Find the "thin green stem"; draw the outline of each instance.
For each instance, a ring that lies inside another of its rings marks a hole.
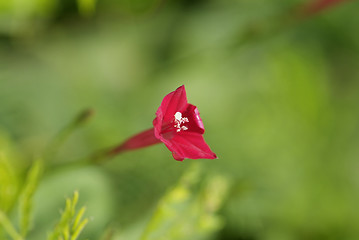
[[[6,215],[1,209],[0,212],[0,225],[3,226],[4,229],[13,240],[24,240],[20,234],[17,231],[11,222]]]
[[[93,116],[94,112],[92,109],[87,109],[78,114],[76,118],[75,118],[68,124],[52,139],[47,147],[44,152],[44,159],[47,161],[51,161],[56,154],[57,152],[60,148],[67,140],[76,129],[77,129],[85,123]]]

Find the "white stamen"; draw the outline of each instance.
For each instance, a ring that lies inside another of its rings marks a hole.
[[[182,113],[180,112],[176,112],[174,116],[177,121],[180,121],[182,118]]]
[[[174,127],[178,129],[175,131],[180,132],[182,130],[187,130],[189,129],[185,126],[181,126],[181,124],[183,124],[189,122],[188,118],[184,117],[182,117],[182,113],[180,112],[176,112],[174,116],[175,117],[174,121],[175,123]]]

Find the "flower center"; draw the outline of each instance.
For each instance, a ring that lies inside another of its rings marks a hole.
[[[178,129],[175,131],[180,132],[182,130],[186,130],[189,129],[185,126],[180,126],[182,125],[189,122],[188,118],[184,117],[182,117],[182,113],[180,112],[176,112],[174,116],[175,117],[174,122],[175,123],[174,127]]]

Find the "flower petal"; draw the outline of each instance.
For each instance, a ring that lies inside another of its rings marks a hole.
[[[173,157],[177,160],[182,160],[186,158],[193,159],[213,159],[217,158],[216,154],[211,151],[209,147],[204,140],[203,136],[200,134],[192,132],[188,132],[181,134],[176,134],[171,140],[163,139],[162,140],[168,148],[173,154]]]
[[[154,132],[155,137],[162,140],[160,135],[162,127],[163,115],[161,108],[159,108],[156,113],[156,118],[153,120]]]
[[[183,115],[188,117],[189,121],[187,124],[189,133],[190,132],[195,132],[201,134],[203,134],[205,130],[204,127],[202,120],[200,117],[199,112],[196,106],[192,105],[193,104],[188,104],[187,108]]]
[[[172,121],[176,112],[180,112],[182,113],[186,109],[188,104],[185,90],[184,85],[183,85],[179,87],[174,91],[165,96],[161,104],[156,114],[158,117],[157,113],[158,112],[161,111],[163,119],[162,122],[166,123]]]
[[[172,152],[173,158],[178,161],[183,161],[185,158],[179,155],[175,152]]]
[[[181,161],[186,158],[194,159],[198,159],[202,158],[207,159],[213,159],[217,158],[216,154],[212,152],[204,140],[202,135],[204,132],[204,127],[198,111],[197,107],[191,104],[188,104],[184,86],[181,86],[174,91],[166,95],[156,113],[156,117],[153,121],[154,130],[154,134],[156,138],[163,142],[172,153],[174,158]]]

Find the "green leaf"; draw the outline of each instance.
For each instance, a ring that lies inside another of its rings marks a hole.
[[[7,154],[6,156],[5,153],[0,150],[0,205],[0,209],[1,209],[5,212],[6,212],[13,207],[18,191],[18,181],[14,166],[11,165],[7,158]],[[0,143],[1,145],[1,140]]]
[[[33,196],[37,188],[39,182],[40,176],[41,178],[43,168],[43,164],[41,160],[36,160],[33,164],[27,175],[24,187],[21,194],[20,199],[19,211],[20,215],[20,223],[21,235],[25,238],[27,234],[31,227],[31,216],[33,208]]]
[[[79,194],[76,190],[72,199],[68,198],[66,200],[66,205],[64,210],[58,223],[55,227],[54,231],[49,235],[48,240],[56,240],[60,239],[69,240],[76,240],[88,222],[88,218],[82,219],[86,209],[87,208],[83,207],[76,213],[76,206],[79,198]]]

